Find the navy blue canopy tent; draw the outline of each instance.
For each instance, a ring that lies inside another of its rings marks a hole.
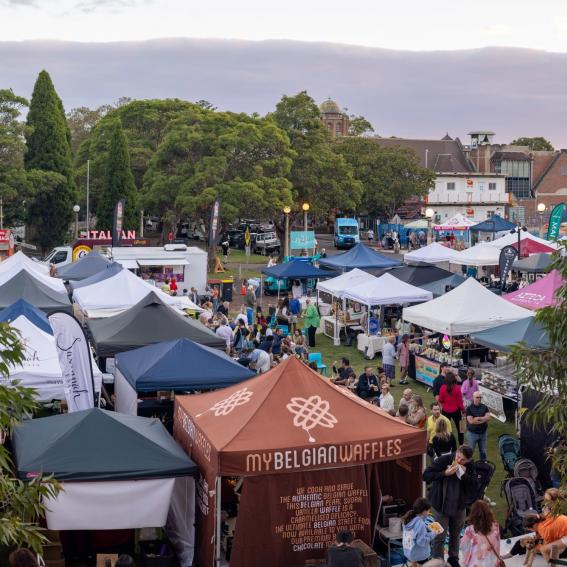
[[[97,252],[93,251],[83,256],[77,261],[57,269],[57,273],[58,277],[66,281],[79,281],[90,277],[98,273],[106,268],[111,263],[109,259],[103,256]]]
[[[108,263],[105,267],[93,275],[84,279],[80,281],[71,281],[70,285],[72,289],[76,289],[81,287],[85,287],[99,282],[111,277],[115,275],[123,269],[122,265],[117,262],[113,261]]]
[[[471,334],[471,340],[477,343],[502,352],[507,352],[511,351],[511,346],[523,341],[527,347],[536,350],[546,350],[550,348],[549,338],[545,330],[540,323],[535,321],[534,317],[529,317],[514,322],[505,324],[497,327]]]
[[[154,392],[160,390],[186,391],[196,389],[209,389],[226,387],[255,376],[255,373],[236,362],[223,352],[197,343],[186,338],[154,344],[116,355],[116,367],[136,392]]]
[[[403,264],[402,262],[388,257],[377,252],[371,248],[361,243],[359,243],[351,249],[343,253],[328,257],[319,261],[321,266],[343,272],[351,270],[355,268],[363,269],[380,268],[389,268]]]
[[[490,232],[494,233],[504,231],[508,231],[518,227],[515,223],[506,220],[496,214],[488,219],[470,227],[471,232],[472,231]]]
[[[4,322],[11,323],[21,316],[25,317],[37,327],[49,335],[53,335],[53,331],[50,323],[44,312],[35,307],[24,299],[20,299],[0,312],[0,322]]]
[[[325,278],[330,278],[335,276],[338,274],[326,270],[322,270],[305,261],[295,260],[296,261],[285,262],[262,270],[262,273],[276,279],[292,279],[299,280]]]

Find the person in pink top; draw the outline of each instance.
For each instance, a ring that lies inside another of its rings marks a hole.
[[[464,405],[466,408],[473,403],[473,394],[479,390],[478,383],[475,377],[475,373],[474,369],[470,368],[467,371],[467,376],[465,381],[461,385],[461,391],[463,399]]]
[[[461,390],[457,383],[456,377],[453,372],[448,371],[445,376],[445,384],[442,385],[439,393],[438,400],[441,405],[443,415],[454,422],[456,427],[455,429],[458,433],[459,445],[463,445],[464,435],[460,431],[460,421],[465,411],[463,401]]]
[[[410,360],[409,341],[409,334],[404,334],[398,347],[398,353],[400,369],[400,384],[403,385],[407,384],[407,377]]]
[[[469,519],[469,524],[464,533],[460,543],[462,558],[462,565],[469,567],[498,567],[502,560],[500,554],[500,530],[488,503],[482,500],[478,500],[472,504]]]

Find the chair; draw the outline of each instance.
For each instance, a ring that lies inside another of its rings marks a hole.
[[[309,362],[313,361],[316,362],[318,370],[323,372],[322,373],[326,376],[327,376],[327,366],[323,363],[322,358],[322,354],[320,353],[309,353],[308,356],[308,360]]]
[[[279,329],[281,329],[283,332],[283,336],[286,337],[288,336],[289,332],[289,326],[287,325],[278,324],[276,328]]]
[[[268,327],[271,328],[275,328],[276,324],[276,314],[272,315],[268,322]]]

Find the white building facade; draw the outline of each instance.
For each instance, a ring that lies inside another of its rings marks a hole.
[[[481,222],[495,214],[505,218],[510,201],[510,194],[506,192],[506,179],[504,175],[475,173],[438,173],[434,187],[430,190],[426,200],[426,208],[432,208],[435,212],[435,223],[441,224],[459,212],[472,221]]]

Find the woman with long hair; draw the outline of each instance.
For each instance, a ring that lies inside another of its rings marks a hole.
[[[438,400],[441,405],[443,415],[454,422],[458,436],[459,445],[463,445],[464,435],[460,430],[460,423],[465,411],[460,387],[457,383],[455,374],[451,371],[447,371],[445,377],[445,384],[442,385],[439,392]]]
[[[475,372],[473,368],[468,368],[466,378],[463,382],[461,386],[461,391],[463,398],[464,406],[467,407],[473,403],[473,394],[479,390],[478,383],[475,377]]]
[[[443,419],[438,419],[435,426],[435,434],[431,440],[431,444],[435,458],[436,458],[444,454],[455,452],[457,448],[455,439],[451,432],[448,429],[447,424],[447,420]]]
[[[428,529],[425,523],[425,518],[430,514],[431,504],[426,498],[418,498],[413,504],[412,508],[404,515],[402,519],[403,535],[402,539],[404,555],[411,563],[411,567],[417,567],[417,565],[425,563],[429,558],[431,554],[431,542],[437,534]]]
[[[489,504],[483,500],[477,500],[472,504],[468,521],[469,524],[465,531],[460,543],[462,558],[461,564],[470,567],[499,567],[502,561],[500,554],[500,529],[498,524],[495,519]]]
[[[408,424],[416,426],[421,428],[425,425],[427,418],[426,410],[425,410],[421,396],[413,393],[412,399],[409,405],[409,412],[406,421]]]
[[[408,383],[406,379],[408,372],[409,364],[410,360],[409,341],[409,334],[404,334],[401,339],[400,343],[398,346],[398,354],[400,369],[400,384],[404,385]]]

